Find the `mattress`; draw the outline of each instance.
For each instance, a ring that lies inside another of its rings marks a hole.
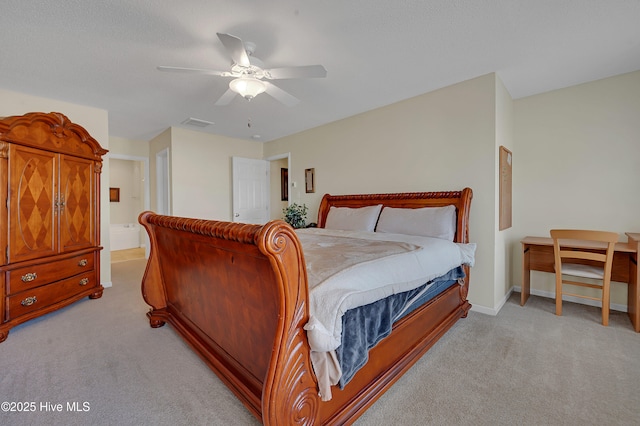
[[[473,265],[476,245],[472,243],[466,244],[456,243],[443,239],[387,233],[317,229],[297,230],[305,258],[309,286],[310,308],[310,318],[305,327],[311,349],[318,352],[334,350],[341,344],[342,315],[350,309],[365,305],[395,294],[414,289],[436,278],[461,265]]]
[[[453,285],[457,285],[465,276],[463,267],[457,267],[445,274],[415,289],[390,296],[382,300],[347,311],[342,318],[342,342],[335,352],[342,373],[338,384],[342,389],[367,362],[369,350],[390,334],[394,323],[408,315],[416,309],[434,298]]]
[[[305,258],[309,286],[310,316],[305,328],[311,351],[311,359],[323,401],[331,399],[331,385],[338,384],[342,373],[336,350],[342,343],[343,315],[350,310],[373,303],[393,295],[414,290],[462,265],[474,265],[475,244],[463,244],[437,238],[385,233],[315,229],[296,230]]]

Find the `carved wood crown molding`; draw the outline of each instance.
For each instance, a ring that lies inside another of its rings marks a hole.
[[[158,215],[148,211],[140,214],[139,219],[140,223],[145,224],[145,223],[175,230],[188,232],[205,236],[209,236],[238,242],[256,244],[261,233],[268,224],[263,226],[259,225],[216,221],[203,219],[198,219],[170,216]],[[290,227],[283,221],[278,220],[270,222],[277,227]]]
[[[345,200],[369,200],[373,199],[378,200],[395,200],[399,199],[406,200],[417,199],[415,200],[450,198],[461,198],[462,194],[462,191],[443,191],[439,192],[419,192],[397,193],[369,194],[343,195],[339,195],[335,196],[327,194],[324,196],[330,200],[334,199]]]
[[[25,138],[25,135],[29,135],[32,140],[42,143],[46,138],[42,131],[43,128],[48,129],[46,133],[53,137],[51,140],[56,145],[66,142],[76,141],[82,145],[86,145],[97,160],[101,161],[101,157],[109,151],[105,149],[83,127],[70,121],[64,114],[57,112],[44,113],[40,112],[32,112],[19,116],[4,117],[0,121],[0,141],[14,142],[14,133],[21,136],[21,140]]]

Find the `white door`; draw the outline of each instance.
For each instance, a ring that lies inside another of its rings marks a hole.
[[[269,177],[270,163],[264,160],[260,160],[237,157],[232,157],[232,164],[233,186],[233,221],[242,223],[263,224],[269,220]]]

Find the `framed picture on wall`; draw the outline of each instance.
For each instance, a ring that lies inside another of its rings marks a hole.
[[[509,229],[512,225],[512,152],[503,146],[500,146],[499,163],[499,230]]]
[[[315,169],[313,168],[308,168],[310,169],[305,169],[305,183],[306,193],[315,193]]]
[[[119,202],[120,200],[120,188],[109,188],[109,196],[110,202]]]

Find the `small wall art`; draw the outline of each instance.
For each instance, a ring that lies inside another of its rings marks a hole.
[[[503,146],[500,146],[499,163],[499,230],[509,229],[512,225],[512,152]]]
[[[313,168],[308,168],[310,169],[305,169],[305,183],[306,193],[315,193],[315,169]]]
[[[109,188],[109,194],[110,202],[119,202],[120,200],[120,188]]]

